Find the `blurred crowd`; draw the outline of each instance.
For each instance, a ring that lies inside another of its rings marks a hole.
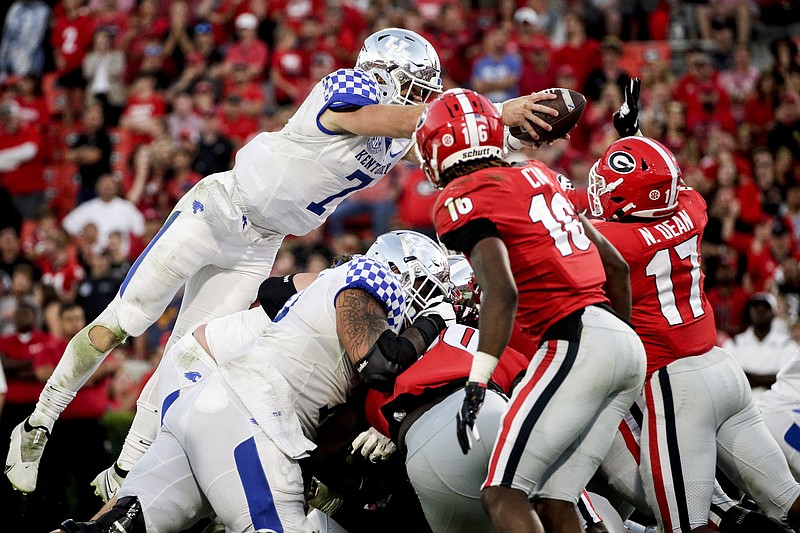
[[[133,261],[155,235],[177,199],[206,175],[229,169],[237,149],[259,132],[279,130],[318,80],[336,68],[353,66],[364,36],[381,27],[402,26],[426,36],[441,55],[445,87],[469,86],[497,101],[555,86],[583,91],[590,103],[571,138],[515,157],[536,157],[585,187],[590,166],[616,136],[610,118],[622,101],[622,89],[632,75],[643,78],[641,130],[669,145],[680,161],[685,181],[705,195],[710,218],[703,245],[707,290],[714,306],[721,344],[751,327],[751,308],[767,300],[786,342],[800,340],[800,4],[791,0],[364,0],[17,0],[0,5],[0,229],[0,357],[8,383],[6,409],[30,410],[69,336],[98,314],[114,296]],[[274,274],[324,269],[336,254],[363,252],[372,236],[400,226],[432,234],[430,211],[436,192],[416,167],[403,163],[375,186],[348,199],[318,232],[287,239],[275,263]],[[180,296],[149,331],[115,351],[84,391],[77,418],[97,419],[109,411],[132,413],[138,392],[157,362],[179,306]]]

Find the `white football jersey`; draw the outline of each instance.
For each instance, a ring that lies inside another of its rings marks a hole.
[[[338,134],[326,129],[318,120],[326,109],[347,110],[380,103],[377,84],[367,73],[356,69],[339,69],[320,81],[281,131],[260,133],[237,152],[233,169],[242,201],[246,204],[245,212],[253,225],[282,234],[302,235],[321,225],[345,198],[358,190],[372,186],[400,161],[412,146],[412,140]]]
[[[251,406],[265,403],[262,391],[254,381],[254,369],[266,362],[279,371],[289,384],[295,396],[294,407],[307,438],[313,439],[318,425],[331,408],[344,402],[357,379],[357,375],[339,340],[336,325],[335,297],[343,290],[350,288],[361,289],[373,296],[385,309],[389,325],[395,332],[399,332],[405,302],[398,278],[385,265],[365,256],[358,256],[344,265],[323,271],[309,287],[291,297],[262,335],[244,347],[240,356],[220,366],[220,371],[228,383],[252,413],[258,409]]]
[[[797,354],[791,359],[781,368],[776,377],[776,381],[771,388],[761,394],[758,398],[758,404],[760,408],[767,410],[788,407],[793,409],[800,408],[800,354]]]

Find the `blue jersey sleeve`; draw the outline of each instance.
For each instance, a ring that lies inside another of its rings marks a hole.
[[[337,292],[336,297],[342,290],[354,288],[365,291],[378,301],[383,307],[386,312],[389,325],[396,333],[402,325],[402,317],[405,306],[405,299],[397,276],[385,265],[373,259],[363,256],[352,259],[347,265],[347,271],[344,286]]]

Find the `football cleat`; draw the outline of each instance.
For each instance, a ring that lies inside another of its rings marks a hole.
[[[11,434],[11,439],[4,472],[15,489],[25,493],[29,493],[35,491],[38,474],[38,470],[43,451],[50,434],[46,427],[32,427],[27,419],[15,427]]]
[[[89,485],[95,487],[94,493],[102,499],[106,503],[114,497],[124,481],[127,472],[121,470],[114,464],[105,470],[99,473]]]

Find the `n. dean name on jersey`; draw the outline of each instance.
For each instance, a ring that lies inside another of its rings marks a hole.
[[[367,172],[378,175],[385,175],[392,166],[392,163],[382,164],[377,161],[370,155],[366,149],[362,149],[355,157],[361,164]]]
[[[681,209],[674,215],[668,219],[658,223],[653,226],[665,239],[673,239],[693,229],[694,225],[690,217],[685,210]],[[654,236],[648,228],[643,227],[638,229],[647,246],[663,242],[658,237]]]

